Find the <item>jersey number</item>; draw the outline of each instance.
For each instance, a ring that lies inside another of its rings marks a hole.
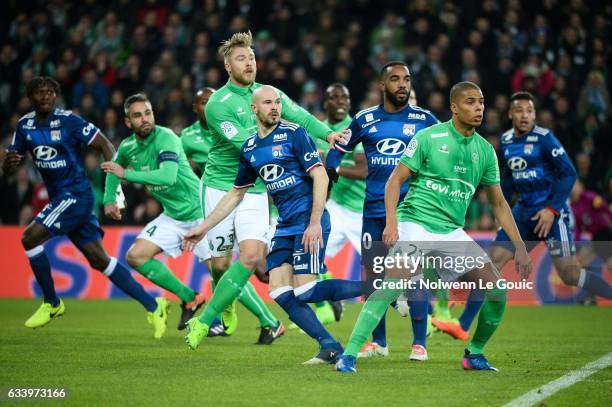
[[[157,228],[157,226],[155,225],[153,226],[147,230],[146,231],[147,235],[148,233],[150,237],[152,237]]]

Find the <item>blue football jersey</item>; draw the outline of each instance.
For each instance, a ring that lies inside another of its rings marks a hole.
[[[236,188],[243,188],[253,186],[258,176],[262,179],[273,201],[279,212],[278,224],[276,230],[276,236],[285,236],[301,234],[310,222],[313,197],[313,182],[308,173],[312,168],[323,165],[314,142],[303,128],[295,124],[282,122],[267,137],[261,138],[256,134],[246,140],[242,147],[238,173],[234,183]],[[329,216],[325,210],[321,221],[323,230],[329,230]]]
[[[384,190],[386,182],[392,172],[397,165],[409,142],[418,131],[438,123],[437,118],[430,112],[415,105],[408,105],[400,111],[395,113],[386,113],[382,104],[361,111],[353,119],[349,127],[350,140],[347,145],[336,144],[337,150],[350,153],[359,142],[363,144],[368,166],[368,175],[366,179],[366,193],[363,217],[368,218],[385,217]],[[336,167],[335,163],[338,159],[337,153],[330,152],[327,163],[331,167]],[[406,194],[409,184],[405,182],[400,191],[402,197]]]
[[[9,150],[24,154],[27,150],[31,153],[35,164],[42,176],[51,199],[60,193],[92,191],[83,166],[85,148],[94,138],[99,131],[96,126],[70,111],[55,109],[44,123],[37,122],[35,112],[31,112],[25,115],[18,121]]]
[[[505,197],[509,202],[514,193],[518,193],[519,199],[518,204],[528,213],[534,213],[545,207],[550,207],[558,212],[562,209],[567,209],[567,202],[571,190],[576,178],[576,171],[564,148],[550,130],[536,125],[532,130],[520,137],[516,136],[512,128],[501,135],[502,160],[500,161],[501,171],[501,184]]]

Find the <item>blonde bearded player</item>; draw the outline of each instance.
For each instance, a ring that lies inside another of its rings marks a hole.
[[[261,85],[255,82],[256,62],[252,47],[252,36],[250,32],[235,34],[220,46],[219,53],[223,56],[226,70],[229,76],[229,81],[212,95],[205,109],[208,125],[214,140],[203,179],[206,185],[205,194],[205,213],[211,213],[232,187],[237,173],[241,146],[257,129],[255,117],[251,109],[251,96]],[[265,256],[269,230],[268,199],[264,184],[259,180],[246,194],[243,201],[221,222],[209,231],[207,237],[213,247],[211,251],[213,267],[222,277],[202,317],[205,324],[210,326],[216,315],[223,311],[222,321],[228,334],[236,330],[237,316],[230,306],[242,290],[257,265]],[[283,107],[281,118],[301,125],[314,137],[327,140],[331,144],[344,140],[344,135],[335,132],[297,105],[283,93],[279,91]],[[239,244],[240,254],[239,260],[231,264],[234,241]],[[273,334],[280,335],[283,329],[280,323]],[[279,140],[284,135],[278,134]]]

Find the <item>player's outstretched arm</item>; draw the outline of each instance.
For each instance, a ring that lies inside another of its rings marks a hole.
[[[107,137],[100,131],[98,131],[89,145],[92,147],[100,153],[101,153],[105,161],[111,161],[116,153],[115,149],[113,145]]]
[[[302,239],[302,244],[306,253],[317,253],[318,247],[323,244],[323,240],[321,224],[321,219],[324,209],[327,197],[327,189],[329,181],[326,170],[321,164],[309,170],[309,174],[313,180],[313,201],[309,225],[304,232]]]
[[[521,278],[527,278],[531,272],[531,262],[524,243],[521,238],[510,208],[504,197],[501,187],[498,184],[494,185],[485,185],[485,190],[492,209],[493,214],[501,226],[515,246],[515,264],[518,272]]]
[[[227,193],[223,197],[211,213],[207,216],[205,220],[197,226],[186,233],[183,238],[183,250],[192,251],[208,232],[211,229],[228,216],[238,205],[243,199],[249,187],[241,188],[234,187]]]
[[[386,225],[383,234],[383,241],[386,245],[391,246],[395,244],[399,238],[396,212],[399,199],[401,186],[405,183],[412,174],[412,171],[401,163],[397,165],[387,181],[385,185],[385,196],[384,196],[386,215]]]

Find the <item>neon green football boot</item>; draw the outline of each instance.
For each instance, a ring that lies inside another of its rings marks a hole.
[[[188,321],[186,325],[187,333],[185,340],[191,350],[196,350],[203,339],[207,335],[209,328],[206,324],[202,323],[198,318],[194,317]]]
[[[65,306],[61,298],[58,307],[54,307],[49,303],[43,303],[37,310],[25,323],[26,327],[35,329],[36,328],[43,327],[54,319],[60,317],[65,313]]]
[[[321,305],[317,304],[315,309],[315,313],[320,322],[324,325],[328,325],[335,322],[335,318],[333,309],[331,305],[326,301]]]
[[[168,316],[170,305],[166,299],[161,297],[157,297],[156,300],[158,306],[154,312],[149,312],[147,316],[149,324],[153,325],[154,329],[154,339],[160,339],[164,336],[166,329]]]
[[[231,304],[224,309],[221,315],[221,320],[225,330],[225,332],[228,336],[233,334],[236,330],[238,325],[238,317],[236,311],[236,299]]]

